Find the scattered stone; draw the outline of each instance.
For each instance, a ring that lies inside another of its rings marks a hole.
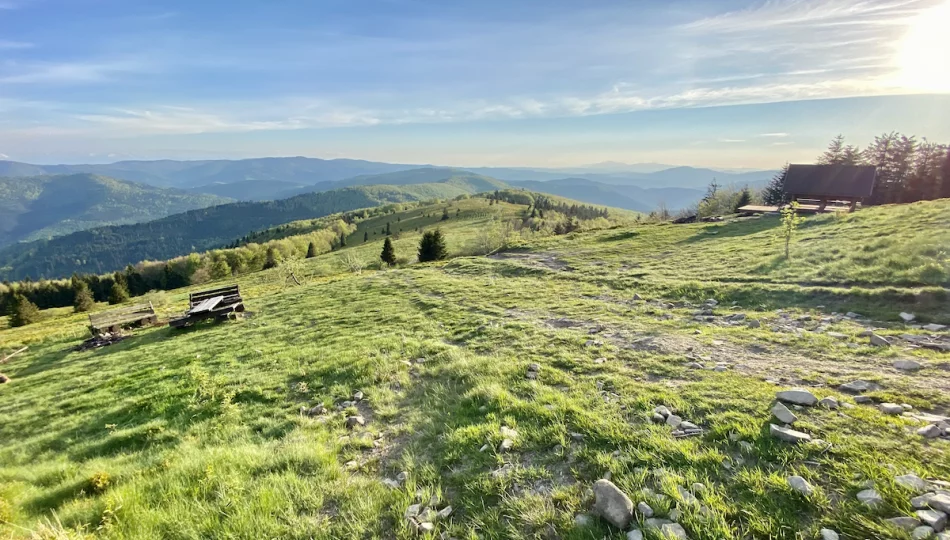
[[[928,493],[923,495],[911,498],[911,505],[916,509],[925,509],[929,507],[929,500],[937,493]]]
[[[419,515],[421,508],[421,504],[413,504],[408,507],[404,514],[405,519],[413,518]]]
[[[682,423],[682,418],[674,414],[670,414],[670,415],[666,417],[666,424],[674,428],[679,427]]]
[[[406,471],[402,471],[396,476],[396,481],[400,483],[400,484],[404,484],[407,480],[409,476],[408,472]]]
[[[904,371],[910,371],[912,372],[920,370],[923,366],[919,363],[913,360],[908,360],[898,360],[893,363],[893,368]]]
[[[593,520],[590,515],[584,514],[577,514],[575,517],[575,525],[579,527],[589,527],[593,525]]]
[[[823,528],[819,530],[821,540],[839,540],[839,536],[837,532],[827,528]]]
[[[915,320],[916,316],[913,314],[905,312],[901,312],[900,314],[899,312],[899,317],[905,322],[911,322]]]
[[[633,296],[633,300],[638,301],[642,300],[642,298],[639,294],[635,293]]]
[[[446,519],[451,516],[454,510],[450,505],[444,508],[437,513],[437,517],[440,521]]]
[[[828,409],[835,410],[839,408],[839,402],[833,397],[828,396],[824,398],[819,401],[819,405]]]
[[[610,481],[602,479],[594,483],[593,490],[595,497],[594,511],[614,526],[624,530],[628,526],[633,518],[633,504],[629,497]]]
[[[827,336],[832,338],[841,340],[846,339],[849,337],[845,334],[837,332],[826,332]],[[827,529],[822,529],[825,530],[829,530]]]
[[[778,426],[774,424],[770,424],[770,434],[774,437],[787,442],[794,443],[799,443],[811,441],[811,438],[809,434]]]
[[[940,532],[946,527],[947,521],[947,515],[946,513],[934,510],[918,510],[916,514],[920,522],[934,529],[934,531]]]
[[[900,405],[892,403],[882,403],[879,407],[882,412],[889,415],[899,415],[904,412],[904,408]]]
[[[942,430],[937,424],[931,424],[917,430],[917,434],[929,439],[936,438],[942,435]]]
[[[746,322],[746,323],[749,328],[759,328],[761,327],[761,323],[759,320],[755,319],[751,319]]]
[[[684,528],[678,523],[669,523],[661,526],[660,529],[661,534],[666,538],[670,538],[678,540],[688,540],[687,534]]]
[[[862,318],[862,316],[854,312],[849,311],[844,315],[848,318],[855,319]]]
[[[883,347],[890,346],[890,342],[885,338],[876,334],[872,333],[869,338],[870,344],[874,346]]]
[[[627,540],[644,540],[643,532],[638,529],[634,529],[627,532],[626,536]]]
[[[921,526],[914,529],[911,534],[911,538],[914,540],[923,540],[927,539],[932,538],[935,532],[934,529],[928,526]]]
[[[880,387],[875,383],[863,380],[855,380],[841,385],[837,388],[841,391],[854,394],[858,394],[863,392],[876,390]]]
[[[692,369],[704,369],[704,367],[701,363],[695,362],[690,362],[686,364],[685,363],[685,367]]]
[[[645,502],[638,502],[637,509],[644,518],[650,518],[654,516],[654,511],[651,506]]]
[[[793,390],[779,391],[776,396],[778,400],[799,405],[810,406],[814,405],[819,400],[810,392],[803,389],[791,389]]]
[[[490,445],[486,443],[479,449],[479,452],[485,452],[489,450],[490,449]]]
[[[937,493],[929,499],[928,503],[931,508],[942,512],[950,514],[950,492]]]
[[[872,398],[868,396],[856,396],[854,399],[855,403],[860,404],[867,404],[873,402]]]
[[[895,477],[895,483],[909,490],[919,493],[924,491],[928,488],[926,482],[915,474],[906,474]]]
[[[882,497],[873,489],[866,489],[857,493],[857,499],[862,503],[869,507],[873,507],[883,502]]]
[[[931,332],[940,332],[949,328],[945,325],[931,323],[923,326],[922,329]]]
[[[507,438],[500,443],[499,450],[503,452],[510,450],[513,446],[515,442],[511,439]]]
[[[526,379],[531,380],[536,380],[538,376],[538,372],[532,371],[528,371],[526,374]]]
[[[670,410],[665,406],[661,405],[662,406],[659,406],[654,409],[654,413],[656,413],[662,415],[664,419],[672,414]]]
[[[307,410],[307,414],[310,416],[318,416],[326,413],[326,407],[321,403]]]
[[[787,480],[788,485],[794,490],[807,497],[813,493],[813,487],[802,477],[797,475],[788,477]]]
[[[789,410],[787,406],[780,402],[776,402],[771,411],[772,414],[776,419],[785,424],[792,424],[799,419],[797,416]]]
[[[356,415],[347,417],[346,422],[346,427],[352,429],[358,426],[365,426],[365,419],[360,415]]]
[[[354,393],[353,398],[354,401],[359,402],[363,400],[364,398],[364,394],[362,391],[358,391]]]
[[[905,531],[909,532],[920,526],[920,522],[915,518],[907,516],[899,516],[901,517],[890,518],[886,520],[890,524]]]
[[[682,421],[679,427],[682,430],[687,431],[696,430],[700,429],[697,425],[691,422],[686,421]]]
[[[397,489],[401,486],[400,485],[398,481],[391,479],[387,478],[382,480],[382,483],[388,487],[392,489]]]
[[[528,365],[527,370],[529,372],[539,372],[541,368],[540,364],[536,363],[532,363]]]
[[[652,412],[651,418],[654,423],[661,423],[665,422],[665,418],[662,414],[654,412],[653,414]]]
[[[688,490],[680,486],[677,486],[677,490],[679,494],[683,499],[686,504],[692,506],[699,506],[699,500]]]

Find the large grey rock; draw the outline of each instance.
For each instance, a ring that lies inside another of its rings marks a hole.
[[[671,412],[666,406],[660,405],[662,406],[659,406],[654,409],[654,413],[656,413],[662,415],[664,419],[669,416],[670,416]]]
[[[950,513],[950,495],[942,493],[938,493],[929,499],[928,503],[931,508],[945,513]]]
[[[945,325],[931,323],[924,326],[921,328],[929,332],[939,332],[947,329],[948,327]]]
[[[654,516],[654,511],[650,505],[645,502],[640,501],[637,505],[637,509],[644,518],[650,518]]]
[[[834,397],[830,396],[823,398],[819,401],[819,405],[823,407],[831,410],[835,410],[839,408],[840,404]]]
[[[643,532],[638,529],[633,529],[628,531],[626,535],[626,540],[644,540]]]
[[[923,540],[928,539],[933,537],[935,532],[931,527],[927,526],[921,526],[916,528],[911,532],[911,536],[912,540]]]
[[[934,424],[930,424],[917,430],[917,434],[929,439],[938,437],[942,435],[942,429],[938,425]]]
[[[874,333],[872,333],[869,338],[870,345],[882,347],[890,346],[890,342],[885,338]]]
[[[892,518],[885,520],[891,525],[905,531],[909,532],[920,526],[920,521],[914,517],[904,516]]]
[[[927,509],[929,506],[929,499],[937,494],[933,492],[931,492],[915,497],[913,497],[910,502],[913,508],[918,509]]]
[[[787,406],[780,402],[776,402],[771,411],[772,415],[779,421],[785,424],[793,424],[798,418],[795,414],[790,411]]]
[[[787,482],[790,487],[803,495],[808,496],[813,493],[813,487],[803,477],[795,475],[787,478]]]
[[[827,528],[823,528],[819,531],[821,540],[839,540],[839,536],[837,532]]]
[[[633,518],[634,512],[634,506],[630,498],[615,485],[608,480],[601,479],[594,483],[593,490],[595,497],[594,511],[614,526],[625,530]]]
[[[895,477],[895,483],[907,489],[918,493],[926,491],[927,487],[926,482],[915,474],[906,474]]]
[[[351,429],[356,427],[365,425],[365,419],[360,415],[354,415],[356,416],[351,416],[346,419],[346,426]]]
[[[901,405],[892,403],[883,403],[878,406],[882,412],[889,415],[899,415],[903,413],[904,409]]]
[[[791,390],[781,391],[776,394],[777,399],[784,402],[807,406],[812,406],[818,401],[814,394],[804,389],[793,389]]]
[[[905,359],[901,360],[897,360],[892,364],[894,368],[903,371],[907,371],[914,372],[922,369],[923,365],[913,360]]]
[[[905,312],[901,312],[900,314],[899,312],[899,317],[905,322],[910,322],[914,321],[916,318],[915,314]]]
[[[679,427],[682,422],[682,418],[674,414],[670,414],[670,415],[666,417],[666,424],[674,428]]]
[[[855,380],[838,386],[840,391],[854,394],[858,394],[863,392],[875,390],[879,388],[877,384],[872,382],[861,380]]]
[[[688,536],[684,528],[679,523],[670,523],[660,526],[660,532],[664,537],[679,540],[688,540]]]
[[[869,507],[873,507],[883,502],[883,498],[878,494],[876,490],[872,489],[866,489],[857,493],[857,499],[862,503]]]
[[[790,429],[781,427],[774,424],[770,424],[770,434],[774,437],[787,442],[794,443],[802,443],[811,441],[811,437],[808,434]]]
[[[935,510],[918,510],[916,514],[921,523],[931,527],[938,532],[942,531],[946,526],[948,517],[946,513]]]

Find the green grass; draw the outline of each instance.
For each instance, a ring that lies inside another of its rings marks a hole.
[[[777,261],[776,223],[768,218],[715,225],[639,225],[550,237],[525,236],[518,251],[380,271],[371,268],[382,246],[379,227],[403,225],[396,254],[411,261],[420,230],[440,225],[454,254],[470,253],[483,231],[523,210],[515,205],[491,206],[492,216],[474,200],[450,205],[450,220],[441,223],[441,206],[364,221],[343,250],[303,262],[301,287],[288,285],[280,268],[239,279],[251,315],[244,320],[187,329],[152,328],[106,349],[79,353],[70,350],[85,335],[84,316],[51,309],[38,324],[0,331],[0,350],[28,344],[30,351],[1,368],[13,381],[0,387],[0,536],[139,538],[414,538],[402,517],[407,505],[437,497],[456,511],[435,530],[459,538],[624,538],[597,519],[592,527],[575,526],[575,515],[591,511],[590,485],[606,473],[635,500],[647,500],[663,516],[680,500],[676,487],[701,482],[708,488],[699,497],[707,511],[685,506],[680,521],[693,539],[812,539],[826,525],[851,538],[895,538],[882,519],[910,513],[908,495],[892,482],[896,473],[950,479],[949,444],[917,438],[909,421],[883,415],[873,408],[801,411],[798,427],[833,445],[792,447],[768,437],[769,408],[776,389],[802,384],[847,401],[835,386],[856,378],[874,379],[884,386],[873,396],[939,412],[950,410],[949,354],[930,351],[872,348],[855,335],[864,327],[844,320],[828,327],[850,337],[839,341],[817,332],[771,332],[780,307],[798,316],[852,310],[877,317],[885,335],[916,332],[896,323],[896,311],[913,310],[923,319],[947,323],[946,278],[927,281],[923,267],[945,268],[950,201],[867,210],[842,218],[809,218],[793,244],[791,262]],[[726,327],[696,322],[688,305],[666,309],[651,301],[634,301],[634,295],[674,302],[719,297],[721,315],[737,310],[763,322],[762,328]],[[703,437],[676,440],[646,417],[660,403],[705,428]],[[866,480],[873,480],[887,502],[874,512],[859,506],[854,496]],[[181,312],[188,296],[184,289],[153,297],[161,314]],[[688,353],[732,364],[727,372],[687,369]],[[913,376],[889,368],[894,358],[914,357],[929,366]],[[818,489],[806,499],[784,483],[791,474],[801,474]],[[502,424],[519,431],[512,452],[498,452]],[[342,273],[346,255],[363,258],[369,268],[360,274]],[[368,419],[365,429],[347,430],[344,416],[358,411]],[[333,406],[362,390],[367,400],[347,412]],[[390,489],[381,482],[404,470],[410,477],[401,489]],[[298,412],[321,402],[332,412],[314,419]],[[537,382],[524,378],[531,362],[542,365]]]

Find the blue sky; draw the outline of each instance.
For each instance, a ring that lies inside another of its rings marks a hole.
[[[950,0],[737,0],[432,2],[406,0],[354,1],[280,1],[0,0],[0,158],[46,163],[165,158],[251,157],[269,155],[299,155],[458,165],[569,166],[603,161],[654,162],[725,167],[768,167],[812,158],[837,132],[862,145],[882,131],[898,130],[948,143],[950,133]]]

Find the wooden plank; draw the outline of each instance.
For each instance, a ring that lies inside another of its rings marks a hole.
[[[189,295],[189,299],[192,305],[199,303],[204,300],[218,296],[239,295],[239,287],[236,285],[232,286],[196,292]]]
[[[191,314],[199,313],[208,311],[212,311],[219,303],[224,300],[225,296],[218,296],[211,298],[207,299],[196,305],[191,308],[188,313]]]

